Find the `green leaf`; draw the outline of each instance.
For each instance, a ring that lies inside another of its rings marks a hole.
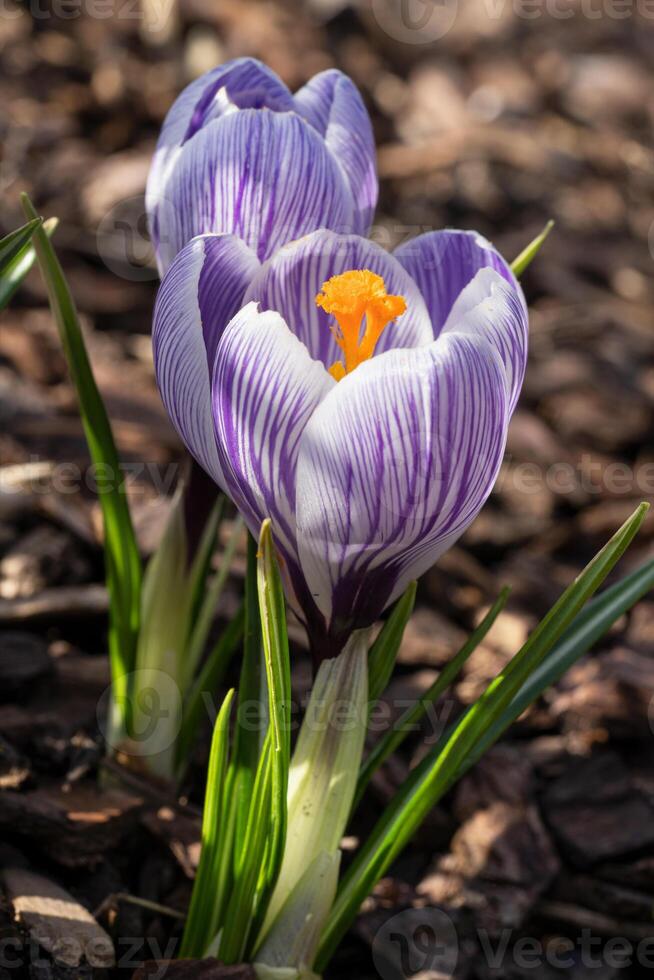
[[[260,978],[265,972],[265,966],[274,970],[293,968],[300,971],[301,976],[306,976],[317,952],[322,927],[328,916],[336,894],[342,852],[338,850],[331,853],[321,851],[307,867],[281,909],[270,932],[254,955],[256,973]]]
[[[215,724],[208,768],[202,824],[202,847],[188,914],[179,953],[179,957],[203,957],[209,940],[218,932],[220,910],[223,897],[216,888],[218,877],[217,870],[221,859],[224,842],[223,808],[222,803],[229,744],[229,720],[235,691],[230,690],[224,701]]]
[[[238,690],[238,707],[234,738],[235,742],[232,765],[232,803],[236,808],[235,832],[236,836],[235,852],[240,851],[248,818],[251,795],[266,732],[267,718],[260,712],[261,717],[251,720],[248,711],[249,707],[267,705],[265,668],[261,643],[261,628],[258,598],[257,567],[257,542],[248,534],[245,591],[244,647]]]
[[[337,852],[351,812],[359,764],[363,752],[368,716],[367,664],[369,644],[369,630],[361,630],[352,634],[341,654],[336,658],[323,661],[316,677],[291,763],[288,798],[288,830],[282,865],[260,936],[267,942],[271,928],[275,930],[278,917],[306,871],[321,853],[332,855]]]
[[[10,233],[0,240],[0,274],[4,274],[9,265],[29,243],[35,230],[42,224],[42,220],[39,216],[29,221],[24,225]]]
[[[385,689],[390,679],[399,651],[405,629],[414,608],[417,588],[417,582],[412,582],[393,608],[377,638],[370,649],[369,658],[369,699],[372,706],[379,698]]]
[[[218,493],[214,504],[208,516],[191,563],[190,578],[191,611],[189,621],[189,632],[194,628],[205,602],[207,584],[211,570],[211,562],[217,543],[220,526],[223,519],[227,499],[223,493]],[[189,676],[193,676],[194,668],[189,671]],[[200,645],[203,647],[207,637]],[[190,487],[190,478],[186,486]]]
[[[272,837],[263,886],[267,895],[274,886],[281,863],[286,835],[288,782],[291,748],[291,676],[284,593],[275,552],[270,521],[265,520],[261,529],[258,557],[258,584],[259,606],[268,691],[269,715],[272,735],[273,761],[271,827]]]
[[[208,584],[198,611],[185,655],[185,676],[186,686],[190,685],[205,647],[216,612],[217,607],[231,570],[235,554],[243,534],[244,522],[240,516],[235,518],[231,535],[223,552],[218,570]],[[199,553],[192,571],[193,579],[198,581],[193,587],[195,594],[200,589],[198,568],[205,568],[208,562],[204,561],[203,556]],[[213,542],[215,543],[216,524],[213,526]]]
[[[33,243],[59,332],[68,367],[78,398],[81,416],[91,458],[95,466],[95,476],[104,520],[106,577],[110,600],[109,648],[115,716],[111,721],[118,728],[128,725],[131,712],[131,702],[128,676],[134,668],[139,627],[142,567],[125,493],[124,480],[108,416],[91,369],[73,298],[54,250],[43,227],[38,227],[33,236]],[[21,198],[26,216],[33,221],[38,217],[27,195],[23,194]]]
[[[242,962],[246,952],[256,916],[257,894],[261,871],[272,834],[271,819],[271,802],[274,766],[273,759],[273,728],[269,728],[254,781],[245,833],[242,842],[235,853],[237,859],[219,947],[219,958],[228,965]]]
[[[511,264],[511,268],[515,276],[519,278],[532,262],[542,247],[554,226],[554,220],[548,221],[543,230],[514,260]]]
[[[380,819],[344,877],[323,938],[316,969],[322,971],[364,899],[406,845],[427,814],[454,782],[478,743],[495,724],[534,671],[561,637],[589,598],[598,588],[630,544],[646,516],[648,505],[643,503],[568,588],[531,634],[521,649],[488,687],[482,696],[461,718],[451,734],[431,751],[409,777]]]
[[[560,679],[571,666],[605,635],[612,625],[654,587],[654,558],[603,592],[586,607],[574,620],[570,627],[544,660],[529,676],[506,710],[480,741],[465,766],[466,770],[476,762],[510,724],[514,721],[549,687]]]
[[[244,609],[242,605],[237,613],[230,621],[208,655],[190,690],[184,705],[182,724],[177,738],[176,759],[178,773],[184,770],[197,737],[201,722],[207,707],[204,697],[212,697],[224,677],[228,667],[243,637],[244,625]]]
[[[29,241],[4,267],[0,273],[0,311],[5,309],[36,261],[36,254],[32,245]],[[55,217],[43,222],[43,228],[49,238],[57,227],[58,221]]]
[[[414,731],[416,726],[424,716],[429,705],[434,703],[455,680],[468,658],[484,639],[507,602],[510,590],[505,588],[482,621],[453,658],[442,671],[436,680],[420,699],[404,712],[387,734],[377,742],[365,762],[360,774],[354,806],[357,807],[373,774],[392,753],[396,751],[410,732]]]
[[[132,710],[127,735],[135,740],[141,755],[140,762],[144,769],[162,781],[173,782],[176,774],[176,739],[182,719],[182,705],[185,688],[182,678],[190,603],[187,573],[188,548],[182,484],[176,490],[163,535],[145,570],[142,583],[140,627],[138,636],[132,694]],[[152,724],[152,697],[166,708],[158,714],[156,726]]]

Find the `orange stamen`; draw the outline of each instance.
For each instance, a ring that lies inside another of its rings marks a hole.
[[[365,269],[348,271],[332,277],[323,284],[321,292],[317,294],[315,301],[324,311],[333,315],[336,322],[332,329],[336,342],[343,352],[345,362],[337,361],[328,369],[337,382],[356,368],[359,364],[373,356],[376,345],[383,331],[388,324],[406,311],[406,302],[403,296],[387,294],[383,277]],[[361,324],[365,315],[365,330],[361,338]]]

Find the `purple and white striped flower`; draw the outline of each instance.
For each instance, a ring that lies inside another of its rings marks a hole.
[[[154,349],[158,383],[169,414],[188,449],[238,505],[254,535],[265,517],[270,517],[291,601],[305,622],[317,653],[333,656],[353,629],[368,625],[456,540],[478,513],[494,484],[505,448],[507,427],[523,381],[527,349],[527,312],[523,294],[508,265],[490,244],[474,233],[447,231],[423,235],[390,254],[360,237],[320,230],[284,247],[261,265],[237,238],[204,235],[183,248],[162,283],[155,310]],[[247,279],[243,306],[224,326],[230,288],[240,293]]]
[[[146,205],[160,272],[164,273],[180,249],[196,235],[208,233],[231,233],[243,239],[260,261],[270,257],[281,245],[319,228],[367,234],[378,194],[374,142],[370,120],[358,90],[348,77],[336,69],[319,73],[294,95],[270,68],[252,58],[240,58],[217,67],[191,83],[175,101],[164,121],[147,184]]]

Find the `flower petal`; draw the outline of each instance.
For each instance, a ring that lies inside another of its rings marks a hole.
[[[452,330],[476,306],[480,306],[476,327],[497,347],[505,363],[511,395],[510,410],[514,408],[522,382],[526,365],[528,337],[528,312],[522,289],[505,260],[486,239],[474,232],[448,230],[423,235],[406,243],[395,251],[395,256],[410,273],[420,287],[431,316],[435,337],[445,329]]]
[[[191,138],[207,123],[239,108],[267,108],[277,111],[292,111],[294,107],[293,98],[289,90],[267,66],[253,58],[238,58],[219,66],[191,82],[181,93],[168,111],[160,133],[147,182],[146,203],[150,221],[151,234],[156,247],[159,243],[161,218],[158,210],[165,207],[165,186],[184,143]]]
[[[327,145],[339,162],[349,182],[356,206],[356,220],[352,231],[365,235],[369,229],[377,202],[378,187],[374,136],[369,116],[358,89],[348,76],[335,69],[330,69],[315,76],[294,97],[295,109],[324,137]]]
[[[297,532],[301,565],[309,590],[336,638],[372,622],[391,601],[401,593],[410,580],[422,574],[461,535],[479,511],[494,483],[504,451],[507,425],[507,401],[504,372],[497,352],[482,338],[449,333],[425,348],[389,352],[358,367],[325,398],[309,421],[301,441],[297,471]]]
[[[521,290],[517,290],[493,269],[487,268],[480,270],[457,298],[440,335],[459,333],[478,336],[489,341],[500,354],[506,374],[509,403],[509,415],[513,412],[521,389],[526,367],[528,344],[528,316]]]
[[[217,482],[222,483],[222,474],[216,451],[211,408],[209,363],[213,361],[218,340],[226,325],[241,306],[245,289],[259,266],[258,260],[240,239],[227,235],[197,237],[179,253],[162,282],[155,305],[153,324],[153,346],[156,377],[164,403],[175,428],[192,455]]]
[[[319,403],[335,384],[322,365],[312,360],[307,350],[290,331],[281,316],[273,311],[259,312],[255,303],[249,303],[230,322],[219,343],[215,360],[212,385],[212,405],[219,459],[225,479],[225,488],[243,514],[252,532],[257,538],[263,518],[271,517],[276,542],[287,562],[297,565],[295,535],[296,482],[295,477],[299,440],[306,424]]]
[[[291,329],[308,349],[312,357],[328,367],[343,356],[330,330],[333,319],[316,305],[315,298],[325,281],[332,276],[353,269],[368,269],[383,276],[388,293],[404,295],[408,310],[384,330],[377,345],[377,352],[399,347],[413,347],[430,343],[433,338],[431,323],[419,289],[399,263],[378,245],[354,235],[341,235],[321,229],[282,248],[263,266],[248,288],[246,300],[257,300],[263,309],[273,309],[279,312]]]
[[[488,267],[493,268],[521,293],[520,288],[507,263],[496,249],[482,236],[475,232],[448,229],[443,231],[427,233],[406,242],[395,250],[394,255],[413,277],[421,289],[433,323],[434,335],[438,336],[458,296],[480,269]]]
[[[182,147],[165,187],[165,201],[160,201],[157,210],[159,225],[159,261],[165,269],[180,249],[194,236],[201,233],[228,233],[239,235],[263,261],[285,243],[319,227],[349,227],[353,212],[352,196],[338,165],[317,133],[297,115],[245,109],[210,122]]]
[[[254,58],[239,58],[225,64],[204,75],[206,83],[202,92],[191,113],[183,139],[183,143],[191,138],[207,123],[237,109],[267,109],[278,112],[294,111],[293,98],[288,88],[268,66]]]

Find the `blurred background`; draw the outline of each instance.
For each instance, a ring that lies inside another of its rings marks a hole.
[[[227,58],[249,54],[264,60],[294,89],[322,69],[335,65],[351,75],[368,102],[378,143],[381,192],[373,237],[386,246],[443,225],[478,229],[512,259],[551,217],[557,226],[523,281],[531,311],[531,352],[525,387],[510,432],[507,456],[497,488],[470,532],[424,580],[390,696],[395,702],[420,696],[506,582],[513,587],[511,602],[443,709],[453,713],[474,699],[564,587],[642,499],[654,499],[654,3],[641,0],[245,0],[1,0],[0,59],[2,233],[22,223],[18,194],[27,189],[41,213],[61,219],[54,239],[79,306],[94,366],[125,462],[143,551],[156,544],[181,452],[153,385],[149,333],[157,279],[146,228],[142,194],[158,130],[173,99],[187,82]],[[608,940],[622,936],[635,947],[649,935],[654,894],[654,771],[651,764],[654,715],[654,599],[645,600],[522,721],[431,818],[413,848],[378,888],[334,965],[332,977],[400,977],[384,968],[388,920],[428,907],[445,909],[458,934],[457,968],[424,976],[521,977],[526,974],[511,951],[520,936],[537,937],[547,950],[563,951],[589,927],[601,940],[599,968],[591,969],[577,947],[564,968],[544,959],[530,977],[644,976],[643,956],[615,965],[605,951]],[[105,681],[105,613],[98,516],[74,397],[38,273],[34,271],[0,322],[0,687],[13,701],[0,705],[0,787],[16,790],[24,783],[2,782],[12,751],[27,767],[29,785],[38,785],[45,769],[63,777],[92,758],[94,705]],[[159,838],[141,825],[133,840],[147,839],[147,859],[128,868],[104,850],[83,874],[52,853],[89,906],[107,874],[124,889],[170,904],[184,901],[184,887],[152,873],[152,862],[172,859]],[[388,799],[420,751],[418,738],[376,781],[371,802]],[[623,573],[651,554],[654,521],[651,517],[620,569]],[[483,947],[483,935],[495,946],[508,929],[509,943],[495,967]],[[295,687],[306,683],[308,662],[298,650]],[[46,692],[32,682],[47,673]],[[53,689],[66,708],[54,708]]]

